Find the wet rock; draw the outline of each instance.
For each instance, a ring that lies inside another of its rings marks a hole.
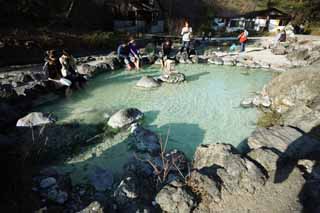
[[[138,198],[138,186],[134,178],[130,177],[128,177],[123,180],[122,180],[117,188],[114,193],[114,195],[118,204],[123,205],[128,203],[129,202],[133,202],[131,201]]]
[[[55,122],[56,120],[53,116],[39,112],[34,112],[30,113],[24,117],[19,119],[17,122],[16,126],[19,127],[28,127],[44,125],[51,124]]]
[[[98,167],[96,167],[93,172],[88,178],[90,182],[95,188],[98,191],[104,191],[108,189],[111,189],[113,182],[113,176],[111,172],[109,170]]]
[[[56,179],[52,177],[47,177],[49,178],[46,178],[42,180],[41,180],[40,184],[40,188],[44,189],[47,188],[48,188],[56,184],[57,183]]]
[[[133,146],[140,152],[147,152],[151,154],[158,154],[160,151],[159,137],[153,132],[140,126],[137,126],[132,132],[134,137]]]
[[[136,86],[138,87],[145,88],[155,88],[160,86],[160,83],[158,82],[153,78],[149,76],[144,76],[137,82]]]
[[[0,98],[12,98],[17,97],[17,94],[12,85],[8,84],[0,84]]]
[[[232,57],[228,57],[226,56],[222,58],[224,66],[225,65],[232,66],[236,65],[236,62],[234,58]]]
[[[143,113],[139,110],[135,108],[126,108],[128,109],[123,109],[117,112],[113,115],[110,118],[107,124],[111,127],[114,128],[122,128],[127,127],[131,124],[137,122],[143,118]]]
[[[208,63],[211,64],[219,65],[223,65],[224,61],[219,57],[212,57],[208,59]]]
[[[169,73],[171,74],[166,74],[162,75],[159,77],[158,78],[160,81],[168,83],[172,83],[172,84],[176,83],[180,83],[184,81],[185,81],[185,75],[182,73]]]
[[[193,55],[192,57],[191,55],[191,59],[192,63],[196,64],[200,63],[199,57],[197,55]]]
[[[240,102],[240,106],[244,108],[248,108],[253,106],[253,98],[246,98],[244,99]]]
[[[67,201],[68,197],[68,194],[66,192],[62,191],[57,188],[53,188],[49,190],[47,196],[48,199],[55,202],[59,204],[63,204]]]
[[[193,168],[199,170],[205,170],[211,174],[219,178],[223,182],[226,189],[231,193],[233,193],[243,189],[251,193],[254,193],[255,189],[260,186],[264,184],[265,180],[264,174],[262,172],[253,162],[246,158],[241,156],[233,146],[226,144],[210,144],[206,145],[202,145],[198,147],[195,153],[193,163]]]
[[[76,213],[104,213],[104,210],[102,206],[98,201],[93,201],[95,202],[90,203],[89,206],[88,206],[84,209]]]
[[[178,213],[191,212],[191,210],[195,207],[196,203],[195,198],[182,187],[181,187],[179,183],[177,188],[173,185],[178,185],[174,183],[175,181],[174,182],[170,184],[165,186],[157,195],[155,200],[160,206],[163,211],[170,213]]]
[[[85,75],[92,76],[97,70],[97,68],[88,64],[82,64],[77,67],[79,73],[83,75]]]
[[[258,107],[261,106],[266,107],[270,107],[272,103],[271,102],[270,98],[268,96],[264,96],[258,95],[259,96],[255,96],[252,101],[252,104]]]

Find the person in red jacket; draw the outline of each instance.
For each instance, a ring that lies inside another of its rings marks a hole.
[[[238,37],[239,41],[241,45],[240,52],[244,52],[245,50],[245,46],[248,39],[248,31],[244,29],[240,34]]]

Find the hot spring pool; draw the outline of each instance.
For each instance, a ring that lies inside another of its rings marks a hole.
[[[186,153],[190,160],[198,144],[205,143],[215,143],[219,142],[228,143],[238,146],[241,142],[247,138],[256,127],[257,109],[244,109],[239,106],[240,101],[245,97],[250,96],[257,91],[261,90],[264,84],[273,78],[271,72],[259,70],[248,70],[244,68],[210,65],[178,65],[177,70],[185,74],[187,82],[180,84],[163,84],[159,88],[151,90],[144,90],[135,88],[136,82],[144,75],[159,76],[159,67],[155,66],[148,67],[139,72],[131,71],[132,72],[119,71],[111,73],[101,74],[89,82],[87,88],[73,94],[71,98],[41,106],[40,110],[44,112],[51,112],[59,118],[59,122],[79,122],[83,124],[92,124],[101,122],[105,120],[104,115],[113,113],[122,108],[135,107],[145,113],[144,126],[164,136],[170,127],[169,141],[168,148],[177,148]],[[106,139],[105,142],[88,147],[78,155],[56,167],[63,171],[70,172],[72,178],[77,181],[85,180],[92,167],[98,166],[111,169],[116,173],[120,172],[123,165],[131,155],[126,143],[127,133],[123,132],[110,139]]]

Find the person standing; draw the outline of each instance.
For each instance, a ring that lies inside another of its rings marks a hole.
[[[181,54],[184,50],[185,48],[187,51],[188,57],[189,57],[190,41],[191,41],[192,29],[189,25],[189,22],[187,21],[185,21],[184,27],[183,27],[181,32],[182,38],[182,46],[180,50],[180,52]]]
[[[246,43],[248,40],[248,32],[245,28],[239,35],[238,38],[241,46],[240,48],[240,52],[244,52],[245,50]]]

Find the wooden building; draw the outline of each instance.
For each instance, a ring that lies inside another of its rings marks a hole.
[[[218,15],[213,18],[214,25],[213,28],[215,30],[221,30],[222,28],[229,32],[237,31],[245,28],[246,29],[252,31],[267,31],[272,32],[278,29],[282,29],[291,21],[291,16],[275,8],[270,8],[265,10],[255,11],[243,14],[237,15],[237,14],[225,16],[220,16]]]

